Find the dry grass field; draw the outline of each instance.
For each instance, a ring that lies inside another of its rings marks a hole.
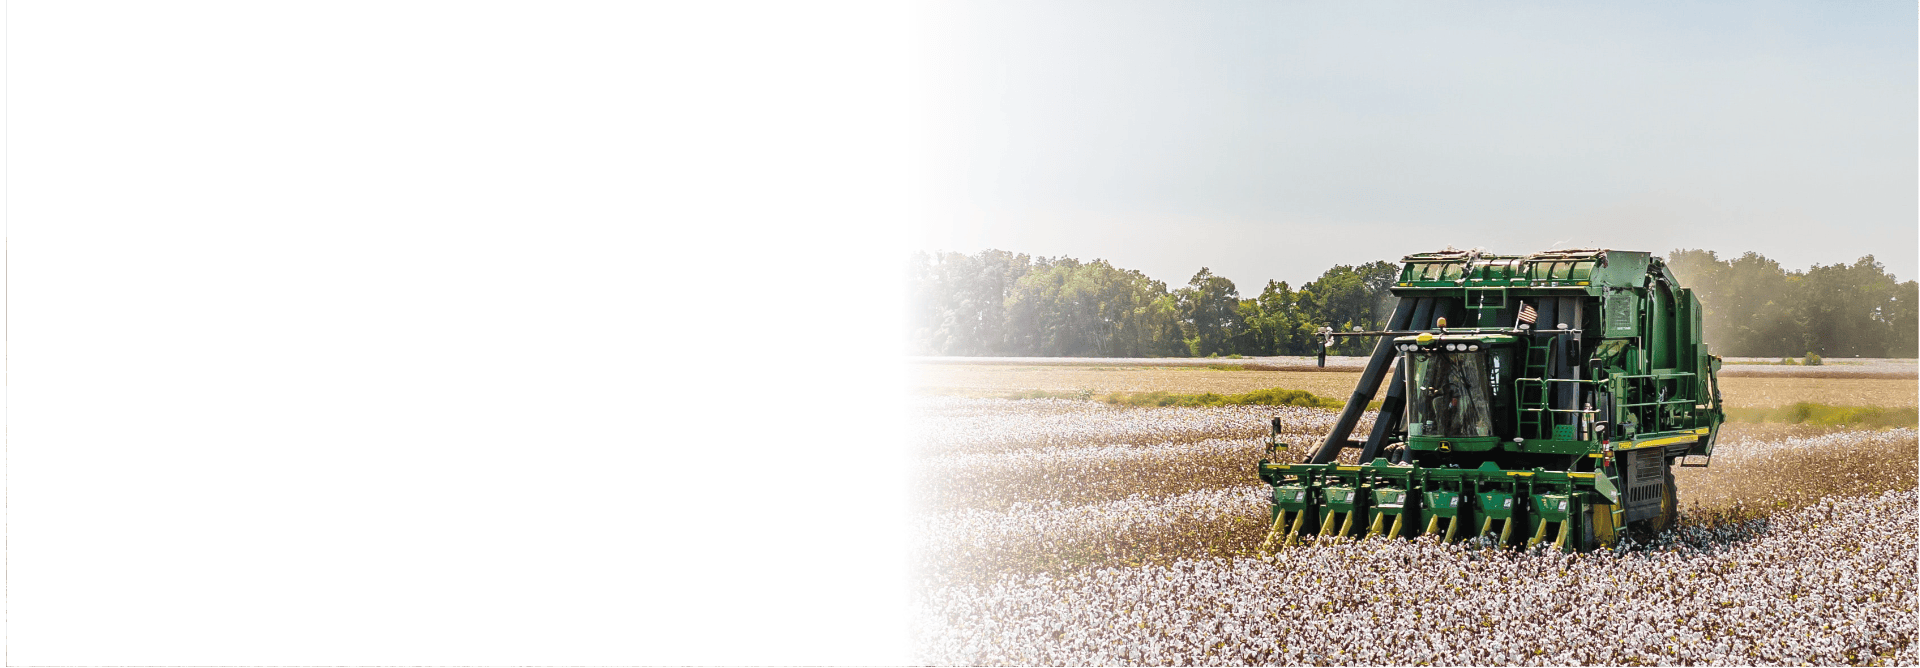
[[[1010,364],[922,363],[912,364],[912,385],[919,393],[990,398],[1030,390],[1064,393],[1085,392],[1096,395],[1118,392],[1153,392],[1234,394],[1275,387],[1308,391],[1320,396],[1343,400],[1351,394],[1360,374],[1350,366],[1322,371],[1231,370],[1249,365],[1236,360],[1208,360],[1215,368],[1199,365],[1136,366],[1102,365],[1095,363],[1033,365]],[[1880,374],[1836,375],[1825,367],[1802,368],[1805,375],[1732,375],[1721,378],[1723,396],[1730,407],[1769,408],[1800,402],[1846,405],[1902,407],[1920,405],[1920,377],[1888,378]]]
[[[1720,378],[1723,398],[1730,407],[1771,407],[1803,402],[1845,405],[1900,407],[1920,405],[1920,382],[1913,379],[1821,377],[1736,376]]]
[[[1082,400],[977,398],[1018,390],[1237,392],[1274,386],[1275,377],[1335,384],[1289,386],[1339,398],[1351,393],[1352,373],[1208,370],[1201,368],[921,364],[929,395],[915,400],[918,575],[915,622],[920,661],[941,665],[1802,665],[1914,665],[1920,608],[1920,451],[1915,429],[1735,423],[1724,426],[1711,468],[1676,470],[1684,514],[1680,529],[1617,552],[1565,555],[1403,541],[1333,541],[1262,555],[1268,491],[1252,475],[1269,418],[1281,414],[1302,445],[1325,437],[1336,411],[1296,407],[1129,408]],[[1896,379],[1766,377],[1769,399],[1912,405],[1913,382]],[[1831,383],[1827,381],[1892,381],[1895,385]]]
[[[1161,391],[1180,393],[1203,393],[1234,394],[1275,387],[1308,391],[1324,397],[1344,398],[1351,394],[1359,373],[1347,371],[1322,372],[1221,370],[1191,366],[1046,366],[923,364],[914,369],[916,386],[922,392],[968,396],[989,397],[1030,390],[1057,392],[1089,391],[1094,394]]]

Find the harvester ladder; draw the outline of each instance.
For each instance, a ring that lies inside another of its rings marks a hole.
[[[1551,349],[1551,338],[1540,337],[1531,339],[1526,347],[1526,357],[1522,372],[1523,376],[1516,380],[1516,406],[1521,436],[1525,438],[1543,438],[1549,420],[1548,403],[1549,389],[1546,380]]]

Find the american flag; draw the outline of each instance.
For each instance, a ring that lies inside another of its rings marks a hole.
[[[1522,302],[1518,316],[1518,321],[1522,323],[1532,324],[1537,320],[1537,313],[1531,305]]]

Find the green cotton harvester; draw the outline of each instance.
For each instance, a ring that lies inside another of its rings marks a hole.
[[[1380,337],[1357,386],[1332,431],[1300,464],[1269,461],[1286,443],[1279,418],[1258,475],[1273,488],[1268,549],[1313,535],[1415,537],[1434,533],[1444,541],[1483,540],[1502,546],[1546,546],[1569,552],[1611,547],[1625,531],[1659,532],[1674,524],[1678,502],[1671,466],[1707,466],[1722,415],[1715,372],[1721,363],[1701,340],[1702,306],[1655,255],[1630,250],[1563,250],[1516,256],[1449,250],[1408,256],[1392,292],[1398,299],[1385,331],[1336,334]],[[1352,432],[1385,380],[1388,386],[1370,433],[1357,439]],[[1339,462],[1346,449],[1358,450],[1357,465]]]

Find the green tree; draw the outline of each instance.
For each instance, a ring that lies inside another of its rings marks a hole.
[[[1179,341],[1176,311],[1166,299],[1165,285],[1135,270],[1122,270],[1101,259],[1085,263],[1065,257],[1038,261],[1035,268],[1017,280],[1006,302],[1009,337],[1017,354],[1056,356],[1150,356],[1185,353],[1183,349],[1168,344]]]
[[[1234,349],[1242,354],[1267,355],[1295,355],[1313,353],[1297,330],[1300,323],[1295,294],[1286,282],[1269,280],[1259,297],[1241,300],[1240,309],[1243,325],[1242,332],[1234,338]]]
[[[1887,318],[1893,325],[1888,343],[1882,355],[1888,357],[1912,358],[1920,355],[1920,284],[1913,279],[1897,284],[1886,308]]]
[[[1669,254],[1669,266],[1682,286],[1693,290],[1703,306],[1703,335],[1713,350],[1724,355],[1777,357],[1796,355],[1804,351],[1803,325],[1805,316],[1793,296],[1798,277],[1787,272],[1776,262],[1754,252],[1748,252],[1734,260],[1721,260],[1713,251],[1681,250]]]
[[[1671,252],[1668,263],[1683,286],[1693,289],[1702,303],[1705,338],[1717,353],[1734,356],[1795,357],[1811,352],[1824,356],[1874,356],[1913,357],[1916,353],[1917,291],[1915,281],[1899,282],[1869,255],[1850,264],[1814,265],[1804,272],[1791,272],[1758,253],[1748,252],[1733,260],[1722,260],[1712,251],[1689,249]]]
[[[1806,272],[1796,302],[1802,316],[1804,348],[1823,357],[1880,356],[1896,355],[1897,334],[1902,328],[1895,320],[1901,285],[1869,254],[1850,264],[1814,265]]]
[[[1337,265],[1323,273],[1318,279],[1303,286],[1299,293],[1298,308],[1300,319],[1295,329],[1312,339],[1312,332],[1323,326],[1331,327],[1337,331],[1350,331],[1357,328],[1376,331],[1385,327],[1396,301],[1389,291],[1398,276],[1398,266],[1381,261],[1358,266]],[[1373,340],[1365,337],[1339,337],[1329,350],[1330,354],[1353,355],[1367,354],[1373,347]]]
[[[926,355],[980,355],[1011,354],[1006,329],[1007,321],[1004,305],[1014,283],[1029,270],[1030,259],[1027,255],[987,249],[974,257],[952,252],[938,254],[916,253],[911,257],[909,271],[909,350]]]
[[[998,250],[975,253],[913,253],[908,260],[908,345],[919,355],[1171,356],[1220,354],[1311,355],[1319,349],[1318,327],[1382,329],[1396,302],[1390,292],[1400,265],[1382,261],[1353,266],[1337,265],[1295,291],[1285,282],[1269,281],[1257,297],[1241,299],[1233,282],[1204,268],[1179,290],[1101,259],[1039,258]],[[1670,254],[1668,263],[1683,285],[1695,291],[1704,307],[1705,338],[1722,355],[1782,358],[1814,353],[1826,357],[1869,356],[1912,357],[1920,352],[1920,283],[1896,280],[1870,255],[1849,264],[1816,265],[1804,272],[1791,272],[1756,252],[1725,260],[1712,251],[1684,248]],[[1355,337],[1340,339],[1334,354],[1366,354],[1372,341]]]
[[[1189,350],[1195,356],[1233,353],[1231,338],[1242,326],[1237,289],[1230,280],[1212,274],[1209,268],[1204,267],[1191,278],[1187,287],[1178,290],[1175,294]]]

